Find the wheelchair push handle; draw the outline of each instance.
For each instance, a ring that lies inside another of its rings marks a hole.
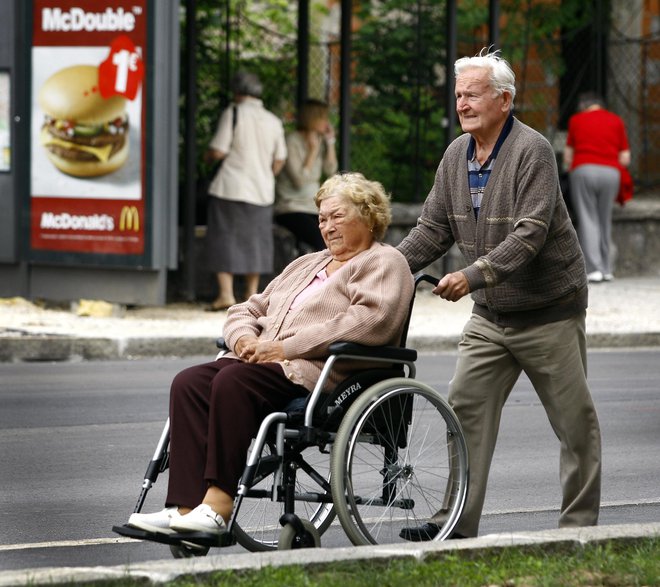
[[[426,282],[436,287],[439,283],[439,278],[431,275],[425,274],[419,274],[415,276],[415,288],[417,288],[421,282]]]

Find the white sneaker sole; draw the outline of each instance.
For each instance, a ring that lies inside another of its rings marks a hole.
[[[170,528],[177,533],[185,533],[198,532],[210,534],[220,535],[226,532],[226,528],[217,526],[213,527],[201,525],[190,524],[184,525],[180,525],[178,524]]]
[[[148,532],[153,533],[168,535],[175,533],[171,528],[167,528],[153,525],[143,522],[131,522],[129,518],[127,525],[130,527],[134,528]]]

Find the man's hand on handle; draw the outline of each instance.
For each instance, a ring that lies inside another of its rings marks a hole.
[[[468,281],[463,273],[459,271],[459,272],[450,273],[441,278],[438,285],[433,291],[434,295],[438,295],[444,299],[454,302],[459,300],[470,292]]]

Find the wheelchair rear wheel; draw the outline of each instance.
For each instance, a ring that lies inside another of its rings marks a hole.
[[[444,398],[434,389],[413,379],[397,378],[377,383],[363,392],[343,418],[334,443],[331,462],[331,487],[336,511],[345,532],[354,545],[401,543],[400,532],[408,527],[419,526],[442,511],[442,528],[434,540],[442,540],[449,536],[457,523],[465,503],[468,477],[467,446],[458,420]]]
[[[285,512],[283,494],[277,472],[272,471],[276,464],[275,447],[267,442],[262,450],[261,461],[255,483],[241,502],[233,531],[238,543],[249,551],[255,552],[277,550],[282,528],[279,520]],[[331,524],[335,516],[329,481],[329,455],[323,453],[316,447],[308,447],[291,460],[285,462],[284,467],[295,468],[295,500],[296,512],[302,518],[308,520],[320,536]]]

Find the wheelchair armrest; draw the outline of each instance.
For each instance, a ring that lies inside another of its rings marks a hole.
[[[417,357],[417,352],[413,349],[391,346],[378,346],[378,347],[362,345],[355,343],[341,342],[331,343],[329,349],[331,354],[348,354],[363,357],[375,357],[403,361],[415,361]],[[216,338],[216,345],[218,349],[228,351],[229,349],[223,337]]]
[[[391,346],[369,346],[348,342],[335,342],[330,345],[329,350],[332,355],[349,355],[370,358],[375,358],[392,360],[410,362],[414,362],[417,357],[417,351],[413,349]]]

